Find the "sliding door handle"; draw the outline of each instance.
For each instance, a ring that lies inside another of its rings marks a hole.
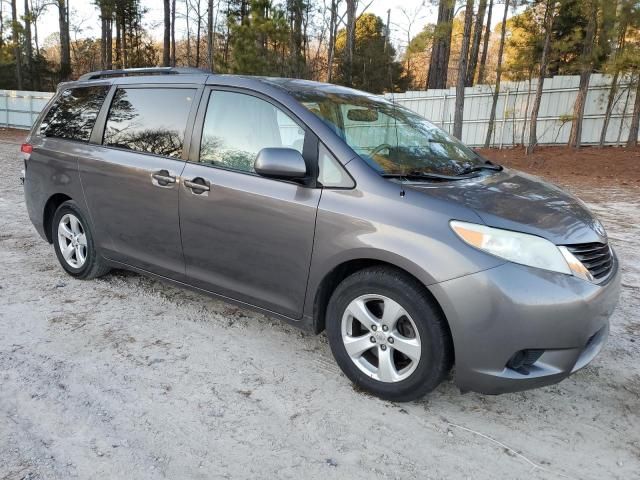
[[[175,176],[171,175],[167,170],[159,170],[161,171],[155,172],[151,175],[152,179],[152,183],[156,186],[163,187],[171,187],[175,184],[177,180]]]

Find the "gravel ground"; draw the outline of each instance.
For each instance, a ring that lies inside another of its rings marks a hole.
[[[405,404],[388,403],[354,390],[333,362],[325,335],[313,336],[264,316],[135,274],[117,271],[93,282],[76,281],[65,275],[55,259],[52,247],[39,238],[28,219],[18,176],[21,168],[16,144],[0,143],[0,220],[0,479],[139,478],[489,478],[638,478],[640,463],[640,241],[638,189],[596,188],[581,193],[605,223],[624,266],[622,299],[612,319],[611,337],[603,353],[588,367],[558,385],[522,393],[492,397],[470,393],[462,396],[449,380],[422,401]]]

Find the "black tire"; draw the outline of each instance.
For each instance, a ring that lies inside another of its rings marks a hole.
[[[104,275],[110,271],[110,267],[100,255],[95,246],[95,240],[89,223],[86,217],[77,205],[73,200],[69,200],[62,203],[56,211],[53,218],[51,235],[56,255],[61,265],[66,272],[73,277],[78,279],[87,280],[93,279]],[[77,267],[72,266],[64,257],[58,239],[58,228],[61,220],[66,214],[71,214],[79,220],[86,239],[86,258],[84,262],[81,266]]]
[[[445,319],[436,303],[420,283],[403,272],[389,267],[372,267],[356,272],[342,281],[334,291],[329,301],[326,317],[326,329],[331,349],[338,364],[347,377],[358,387],[383,399],[402,402],[416,399],[435,389],[446,376],[452,366],[453,350],[449,330]],[[384,296],[400,304],[412,319],[418,331],[420,340],[420,357],[414,370],[407,378],[393,382],[384,382],[371,377],[359,368],[348,354],[343,341],[341,329],[343,314],[351,302],[361,296],[370,294]]]

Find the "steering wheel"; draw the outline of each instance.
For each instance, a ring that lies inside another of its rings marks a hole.
[[[393,147],[390,145],[386,143],[383,143],[374,148],[370,153],[370,157],[371,155],[372,157],[376,155],[383,150],[388,149],[390,152]]]

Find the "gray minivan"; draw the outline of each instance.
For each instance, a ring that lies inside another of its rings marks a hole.
[[[461,389],[493,394],[554,384],[592,361],[608,336],[608,320],[618,300],[621,270],[601,224],[578,199],[536,178],[492,163],[413,112],[377,96],[329,84],[299,80],[218,75],[191,69],[160,68],[95,72],[63,85],[37,120],[22,150],[25,164],[24,185],[29,216],[40,235],[53,245],[61,266],[74,278],[93,279],[117,267],[148,274],[265,312],[318,334],[325,329],[336,361],[351,381],[382,398],[400,401],[414,399],[434,389],[455,365],[454,381]]]

